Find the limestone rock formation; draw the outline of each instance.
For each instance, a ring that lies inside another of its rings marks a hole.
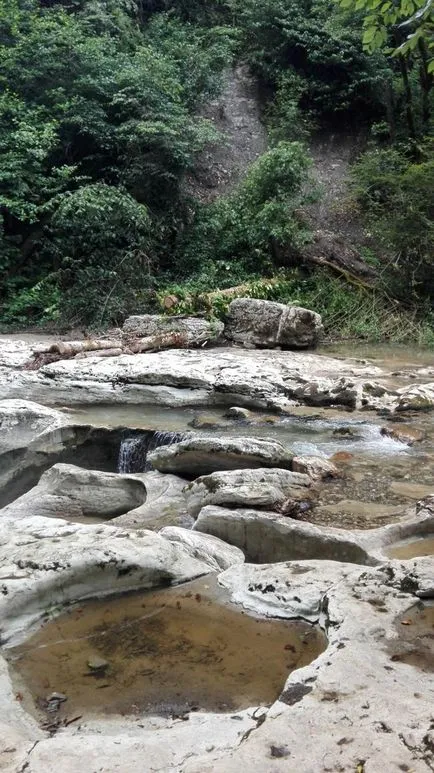
[[[292,466],[293,471],[299,473],[310,476],[313,479],[324,479],[336,477],[339,473],[337,468],[331,461],[319,456],[294,456]]]
[[[229,543],[238,547],[245,553],[247,561],[262,563],[318,558],[359,563],[377,563],[370,556],[362,541],[355,538],[354,534],[344,530],[318,527],[308,523],[301,523],[269,511],[262,511],[248,508],[234,510],[216,506],[206,506],[201,510],[193,528],[198,531],[212,534]]]
[[[144,482],[137,477],[84,469],[72,465],[59,463],[53,466],[42,475],[38,485],[17,499],[0,511],[0,516],[7,516],[17,519],[31,516],[54,517],[74,520],[87,516],[109,519],[142,505],[146,499],[146,490]]]
[[[182,527],[192,527],[193,519],[187,510],[184,489],[188,481],[180,477],[169,474],[163,474],[157,471],[151,471],[135,476],[145,483],[147,493],[146,502],[128,512],[116,519],[116,524],[125,528],[159,530],[165,527],[173,526]]]
[[[247,298],[239,298],[231,302],[228,312],[228,317],[225,329],[225,336],[235,342],[261,348],[271,348],[275,347],[301,349],[314,347],[319,341],[322,331],[322,324],[320,315],[313,311],[295,306],[290,306],[270,301]]]
[[[234,546],[228,544],[213,535],[197,532],[187,529],[173,526],[163,528],[159,533],[161,536],[170,541],[185,546],[187,550],[191,551],[197,559],[203,559],[208,562],[214,558],[217,570],[224,570],[235,564],[239,564],[244,562],[244,555],[242,551]]]
[[[218,471],[248,469],[259,467],[279,467],[287,470],[291,468],[293,454],[288,451],[281,443],[272,439],[267,439],[247,437],[232,437],[222,438],[211,436],[193,436],[179,443],[158,448],[147,457],[152,466],[161,472],[168,472],[193,478]]]
[[[208,505],[223,505],[229,507],[251,507],[268,510],[274,510],[288,500],[295,501],[301,501],[309,498],[312,481],[308,476],[284,469],[276,469],[258,468],[253,470],[247,469],[222,472],[215,472],[209,475],[201,476],[185,487],[185,494],[188,510],[195,518],[202,508]]]

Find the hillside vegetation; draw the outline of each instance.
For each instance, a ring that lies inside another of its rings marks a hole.
[[[434,180],[433,107],[434,3],[419,0],[243,0],[0,0],[0,324],[5,328],[34,324],[81,325],[99,328],[119,323],[128,313],[159,310],[168,296],[177,299],[170,311],[223,315],[228,298],[217,291],[240,284],[250,294],[311,306],[324,314],[327,334],[434,343]],[[242,61],[258,80],[269,147],[248,169],[235,190],[204,204],[185,180],[191,179],[198,155],[225,141],[212,122],[203,117],[204,107],[219,96],[227,70]],[[315,223],[308,214],[310,205],[322,194],[313,181],[308,142],[320,133],[344,132],[363,137],[344,201],[335,202],[348,217],[361,219],[366,237],[354,246],[376,275],[373,282],[304,261],[304,250],[315,238]]]

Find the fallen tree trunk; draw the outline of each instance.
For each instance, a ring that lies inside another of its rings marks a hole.
[[[59,342],[54,343],[47,347],[39,348],[35,349],[35,355],[52,353],[61,355],[64,358],[72,357],[80,353],[85,352],[97,351],[104,349],[114,349],[121,348],[122,344],[120,339],[84,339],[79,341]]]
[[[126,353],[132,353],[132,354],[168,348],[181,348],[187,346],[188,342],[187,336],[179,332],[169,332],[145,337],[129,341],[128,348],[123,351]]]

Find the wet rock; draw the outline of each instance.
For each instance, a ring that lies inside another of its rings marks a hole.
[[[337,467],[330,461],[322,457],[316,456],[297,456],[293,458],[292,467],[293,471],[309,476],[313,480],[318,479],[322,480],[335,477],[339,474]]]
[[[268,467],[277,467],[285,469],[291,469],[292,455],[280,442],[270,439],[264,439],[248,437],[223,438],[213,437],[193,436],[182,442],[158,449],[149,455],[149,460],[153,467],[161,472],[167,472],[194,477],[210,474],[218,471]]]
[[[396,411],[419,410],[421,411],[434,409],[434,381],[433,383],[423,384],[415,384],[398,390],[398,399]]]
[[[355,428],[347,426],[338,427],[333,430],[333,436],[339,438],[350,440],[358,440],[362,438],[362,436]]]
[[[135,530],[130,531],[110,525],[84,525],[40,517],[11,518],[1,514],[0,564],[2,568],[0,584],[0,618],[2,622],[2,640],[6,641],[25,630],[44,614],[81,599],[174,583],[184,582],[217,569],[216,546],[207,554],[205,541],[202,542],[201,558],[196,557],[196,547],[183,543],[169,540],[154,532]]]
[[[130,339],[164,335],[170,333],[179,333],[183,345],[190,347],[201,346],[206,343],[217,340],[221,335],[224,329],[223,323],[218,320],[209,321],[203,318],[179,316],[150,315],[128,316],[122,328],[123,340],[127,343]]]
[[[432,496],[434,493],[434,483],[430,485],[415,483],[408,481],[392,481],[389,486],[390,491],[408,499],[419,500],[423,498]]]
[[[317,345],[322,333],[322,324],[320,315],[310,310],[295,306],[290,306],[270,301],[247,298],[241,298],[233,300],[229,306],[227,322],[225,328],[225,336],[229,339],[244,345],[252,345],[264,348],[272,348],[278,346],[284,348],[311,348]]]
[[[308,498],[312,480],[306,475],[282,469],[257,468],[253,470],[235,470],[223,472],[216,472],[209,475],[201,476],[186,486],[184,491],[188,510],[194,517],[198,515],[201,509],[207,505],[224,505],[230,507],[252,507],[269,510],[275,510],[287,500],[294,502]]]
[[[426,436],[424,432],[414,427],[406,425],[389,425],[381,428],[381,435],[394,439],[411,446],[416,442],[421,442]]]
[[[137,477],[84,469],[72,465],[56,464],[42,475],[38,485],[0,511],[0,518],[5,515],[16,519],[31,516],[38,516],[71,519],[81,518],[87,516],[105,518],[112,518],[139,506],[146,501],[146,485]]]
[[[103,658],[97,655],[95,655],[87,660],[87,665],[91,672],[95,672],[102,673],[106,671],[109,666],[109,662]]]
[[[330,457],[330,461],[333,463],[346,463],[351,462],[354,458],[354,454],[353,454],[349,452],[337,452]]]
[[[228,408],[224,415],[226,418],[238,420],[243,421],[248,421],[252,420],[252,413],[248,409],[238,406],[233,406]]]

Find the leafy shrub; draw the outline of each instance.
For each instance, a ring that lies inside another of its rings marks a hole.
[[[300,207],[309,199],[309,174],[310,160],[302,144],[297,142],[290,143],[280,142],[253,163],[246,177],[232,195],[197,209],[196,218],[181,247],[177,264],[179,273],[184,277],[190,273],[198,273],[201,265],[238,265],[239,281],[243,275],[270,272],[282,246],[299,246],[309,239],[310,234],[299,212]]]
[[[354,194],[385,252],[391,255],[386,276],[391,292],[406,301],[420,297],[427,296],[434,300],[434,163],[433,148],[426,145],[421,162],[417,163],[398,148],[372,149],[363,155],[353,169],[352,173]]]

